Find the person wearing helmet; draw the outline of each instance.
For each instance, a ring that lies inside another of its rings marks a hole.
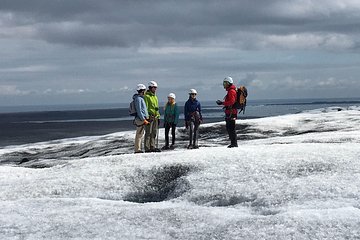
[[[186,129],[189,129],[189,142],[188,149],[194,149],[198,148],[198,130],[199,126],[202,122],[201,105],[199,101],[198,101],[196,97],[198,92],[194,89],[190,89],[189,94],[189,98],[185,104],[184,109],[185,121],[185,125]]]
[[[176,97],[174,93],[170,93],[168,96],[168,101],[165,106],[164,111],[164,118],[165,138],[165,146],[161,149],[163,150],[174,149],[175,147],[175,137],[176,125],[178,124],[179,116],[179,112],[178,107],[175,101]],[[169,133],[171,127],[172,143],[169,147]]]
[[[141,144],[144,133],[145,126],[149,124],[149,121],[147,120],[149,117],[145,101],[144,100],[144,95],[146,88],[147,87],[143,84],[138,84],[137,87],[137,94],[134,94],[133,97],[136,113],[134,121],[134,125],[136,125],[136,131],[134,149],[135,147],[135,153],[143,153],[142,149],[141,148],[142,144]]]
[[[156,91],[158,86],[156,82],[154,81],[150,81],[148,85],[148,89],[145,93],[144,98],[147,108],[149,116],[150,122],[150,124],[146,125],[145,130],[145,152],[158,152],[162,151],[158,148],[158,144],[156,141],[157,132],[159,127],[160,117],[158,99],[156,95]]]
[[[233,106],[235,103],[237,98],[237,94],[235,85],[233,83],[233,79],[230,77],[226,77],[223,81],[223,86],[226,91],[227,91],[227,95],[224,97],[224,101],[218,100],[215,102],[219,105],[222,105],[224,109],[225,115],[226,127],[231,143],[228,147],[229,148],[238,147],[237,140],[236,129],[237,109]]]

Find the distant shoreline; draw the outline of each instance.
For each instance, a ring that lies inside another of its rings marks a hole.
[[[36,112],[45,112],[68,111],[85,111],[98,110],[121,109],[128,108],[129,103],[96,103],[92,104],[69,104],[47,105],[24,105],[4,106],[0,106],[0,114],[9,113]],[[274,105],[272,106],[280,105],[305,105],[328,104],[360,104],[360,98],[350,97],[352,98],[315,98],[293,99],[254,99],[248,98],[248,106],[265,105]],[[201,101],[203,106],[216,106],[215,101]],[[177,103],[181,106],[185,103],[182,100]],[[160,106],[164,105],[164,102],[160,102]]]

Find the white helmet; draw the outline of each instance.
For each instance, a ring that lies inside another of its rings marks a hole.
[[[189,94],[197,94],[197,91],[194,89],[190,89],[189,92]]]
[[[154,81],[150,81],[148,84],[149,87],[158,87],[157,83]]]
[[[142,90],[146,90],[146,86],[143,84],[138,84],[136,90],[138,91]]]
[[[168,97],[175,99],[176,97],[177,96],[173,93],[169,93]]]
[[[228,77],[224,77],[226,78],[222,81],[225,82],[229,82],[227,83],[233,84],[233,80],[229,75]]]

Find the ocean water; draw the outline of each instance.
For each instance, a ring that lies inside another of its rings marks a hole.
[[[135,128],[132,123],[133,117],[128,115],[127,104],[96,104],[92,105],[40,106],[0,107],[0,147],[68,138],[84,136],[89,136],[102,135],[122,131],[131,130]],[[360,98],[353,98],[351,99],[297,99],[275,100],[248,100],[248,104],[245,113],[239,115],[239,119],[247,119],[298,113],[308,110],[335,106],[346,107],[360,104]],[[222,121],[224,116],[222,109],[213,102],[202,102],[202,111],[205,124],[208,123]],[[178,103],[181,111],[180,119],[184,119],[182,112],[184,103]],[[180,120],[179,125],[180,127],[184,125],[184,121]]]

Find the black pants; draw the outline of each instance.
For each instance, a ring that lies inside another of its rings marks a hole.
[[[225,119],[226,123],[226,129],[228,133],[230,141],[231,141],[231,145],[233,145],[237,146],[237,142],[236,125],[236,121],[235,119],[227,118]]]
[[[169,132],[171,127],[172,142],[172,145],[176,144],[175,143],[175,136],[176,124],[172,123],[165,123],[165,145],[168,146],[169,146]]]

